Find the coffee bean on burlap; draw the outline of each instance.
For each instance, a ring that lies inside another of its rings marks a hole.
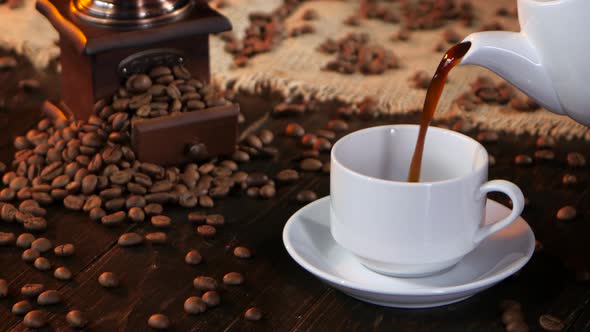
[[[40,305],[50,305],[59,303],[61,300],[60,294],[55,290],[49,290],[45,291],[38,295],[37,302]]]
[[[41,253],[44,253],[50,250],[53,246],[50,240],[46,238],[42,237],[35,240],[31,243],[31,248],[35,249]]]
[[[255,307],[249,307],[244,314],[244,318],[248,320],[254,321],[258,321],[261,320],[263,315],[261,310]]]
[[[296,200],[299,202],[304,203],[308,203],[316,200],[317,198],[317,194],[313,191],[309,190],[305,190],[300,192],[296,195]]]
[[[40,253],[35,249],[33,249],[29,248],[29,249],[24,250],[21,256],[21,259],[26,262],[32,262],[36,260],[36,259],[40,257]]]
[[[148,322],[148,326],[154,329],[162,330],[167,329],[170,327],[170,322],[167,316],[166,316],[162,314],[154,314],[149,317]]]
[[[210,277],[204,276],[197,276],[193,281],[193,285],[195,289],[202,291],[215,290],[218,286],[218,284],[216,280]]]
[[[233,253],[234,256],[239,258],[246,259],[251,258],[252,256],[252,254],[249,248],[241,246],[238,246],[234,248]]]
[[[184,311],[189,314],[197,314],[205,312],[207,308],[207,306],[205,303],[200,297],[196,296],[192,296],[188,298],[187,298],[184,303]]]
[[[34,260],[34,266],[37,270],[42,271],[46,271],[50,269],[51,269],[51,264],[47,258],[43,257],[39,257]]]
[[[59,267],[55,269],[54,273],[54,277],[60,280],[70,280],[72,277],[72,273],[68,268],[64,267]]]
[[[34,235],[33,235],[29,233],[22,233],[17,237],[16,241],[16,245],[17,247],[25,249],[30,248],[31,244],[35,239]]]
[[[8,232],[0,232],[0,246],[7,246],[15,244],[16,237],[14,233]]]
[[[203,301],[207,306],[208,307],[214,307],[219,305],[221,300],[221,299],[218,292],[214,290],[212,290],[205,292],[201,297]]]
[[[66,243],[66,244],[59,245],[54,248],[54,253],[56,256],[63,257],[69,257],[74,255],[75,253],[75,247],[74,245],[70,243]]]
[[[486,131],[479,133],[476,138],[478,139],[477,140],[483,143],[494,143],[498,141],[499,137],[498,138],[498,133],[494,131]]]
[[[199,251],[195,249],[188,251],[187,254],[185,256],[185,262],[188,264],[193,265],[197,265],[201,263],[202,261],[202,257]]]
[[[227,285],[238,285],[243,284],[244,280],[244,276],[240,273],[236,272],[232,272],[225,274],[223,277],[223,283]]]
[[[32,310],[33,308],[32,304],[28,301],[27,300],[24,300],[17,302],[12,306],[12,310],[11,310],[14,315],[24,315]]]
[[[49,316],[47,312],[43,310],[30,310],[25,316],[23,320],[23,324],[24,326],[32,329],[44,327],[47,324],[49,320]]]
[[[130,233],[125,233],[118,237],[118,245],[122,247],[129,247],[138,245],[142,243],[143,241],[143,236],[137,233],[133,232],[128,232]]]
[[[105,288],[111,288],[118,287],[120,283],[119,280],[114,273],[110,272],[104,272],[98,277],[98,281],[101,286]]]
[[[558,210],[557,215],[556,215],[558,220],[563,221],[569,221],[575,219],[577,215],[577,211],[575,207],[571,206],[568,205],[563,207]]]
[[[68,312],[66,316],[66,320],[70,327],[77,329],[81,329],[85,327],[88,323],[88,319],[85,317],[84,313],[79,310],[72,310]]]

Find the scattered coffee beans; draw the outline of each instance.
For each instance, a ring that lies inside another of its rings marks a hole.
[[[207,215],[206,218],[206,222],[208,225],[217,226],[221,226],[225,224],[225,217],[224,219],[223,215],[217,214],[213,214],[211,215]]]
[[[198,276],[200,277],[196,277],[193,281],[193,285],[195,289],[202,291],[214,290],[217,288],[218,284],[216,280],[210,277],[202,276]]]
[[[334,120],[330,120],[327,125],[329,129],[337,132],[341,132],[349,130],[349,126],[347,122],[346,122],[342,120],[336,119]]]
[[[239,285],[243,283],[244,281],[244,277],[241,273],[235,272],[231,272],[226,274],[225,274],[223,278],[223,283],[227,285]]]
[[[563,321],[557,317],[556,317],[552,315],[544,314],[539,317],[539,325],[546,331],[562,331],[565,327],[565,325]]]
[[[251,258],[252,256],[251,250],[246,247],[240,246],[238,246],[234,248],[233,252],[234,256],[239,258],[246,259]]]
[[[21,287],[21,293],[23,296],[30,297],[36,297],[40,294],[45,290],[45,287],[41,284],[26,284]]]
[[[4,246],[13,245],[15,242],[16,238],[14,234],[15,233],[0,232],[0,246]]]
[[[50,240],[42,237],[35,240],[31,243],[31,248],[36,250],[40,252],[40,253],[44,253],[52,249],[52,244]]]
[[[533,162],[532,158],[529,156],[525,154],[520,154],[516,156],[514,160],[515,164],[519,166],[527,166],[532,164]]]
[[[88,320],[82,312],[78,310],[72,310],[67,313],[66,318],[67,323],[68,322],[69,326],[73,328],[80,329],[84,328],[88,323]]]
[[[127,233],[125,233],[121,235],[118,239],[118,245],[122,247],[129,247],[138,245],[142,243],[143,241],[143,236],[137,233],[131,232]]]
[[[50,305],[59,303],[61,300],[61,298],[59,294],[56,290],[49,290],[45,291],[38,295],[37,302],[40,305]]]
[[[34,260],[34,267],[38,269],[40,271],[46,271],[50,269],[51,269],[51,264],[47,258],[43,257],[39,257]]]
[[[25,316],[23,320],[23,325],[24,323],[25,327],[32,328],[40,328],[44,326],[48,323],[48,319],[49,319],[47,312],[43,310],[30,310]]]
[[[35,239],[34,235],[33,235],[29,233],[21,233],[16,240],[16,245],[17,247],[25,249],[30,248],[32,243]]]
[[[60,280],[70,280],[72,277],[72,273],[68,268],[64,267],[59,267],[55,269],[54,273],[54,277]]]
[[[153,232],[145,234],[145,238],[146,240],[153,244],[165,244],[167,241],[167,234],[162,232]]]
[[[286,136],[295,137],[302,137],[305,133],[305,129],[300,125],[296,123],[290,123],[285,127],[285,132]]]
[[[194,265],[200,264],[202,260],[202,257],[199,251],[195,249],[191,250],[185,255],[185,261],[187,264]]]
[[[188,214],[188,220],[193,223],[200,224],[204,224],[206,221],[207,216],[205,213],[199,212],[192,212]]]
[[[111,272],[104,272],[99,276],[98,281],[100,285],[106,288],[113,288],[119,286],[119,281],[115,274]]]
[[[192,296],[188,298],[187,298],[184,303],[184,311],[189,314],[197,314],[205,312],[207,308],[207,306],[205,303],[200,297],[196,296]]]
[[[586,165],[586,161],[585,157],[581,153],[575,152],[571,152],[567,154],[567,164],[571,167],[582,167]]]
[[[562,178],[562,183],[565,185],[569,185],[576,184],[578,181],[576,175],[572,174],[564,174]]]
[[[65,244],[59,245],[54,248],[54,252],[56,256],[64,257],[68,257],[74,255],[75,253],[75,247],[73,244],[67,243]]]
[[[248,320],[254,321],[258,321],[263,318],[262,317],[263,315],[261,310],[255,307],[250,307],[252,308],[247,309],[245,313],[244,314],[244,318]]]
[[[557,219],[561,221],[569,221],[574,219],[577,215],[577,211],[575,207],[571,206],[565,206],[561,208],[560,208],[557,213]]]
[[[316,171],[320,170],[322,166],[322,162],[320,160],[312,158],[306,158],[300,162],[300,169],[304,171]]]
[[[202,296],[202,299],[205,304],[209,307],[214,307],[219,305],[221,300],[221,299],[218,292],[214,290],[213,290],[205,292]]]
[[[205,237],[213,237],[216,233],[216,228],[210,225],[201,225],[197,227],[197,233],[202,236]]]
[[[150,316],[148,320],[148,324],[151,328],[156,329],[168,329],[170,326],[170,322],[167,316],[166,316],[162,314],[154,314]]]
[[[32,304],[29,301],[25,300],[21,300],[23,301],[16,302],[12,307],[12,313],[15,315],[24,315],[32,310],[33,308]]]

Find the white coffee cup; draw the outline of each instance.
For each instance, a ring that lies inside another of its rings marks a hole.
[[[416,277],[430,275],[450,268],[476,247],[486,237],[507,226],[518,218],[524,207],[524,198],[520,189],[513,183],[502,180],[487,181],[488,171],[488,154],[483,146],[471,138],[453,131],[432,127],[427,132],[420,183],[407,183],[407,177],[419,127],[415,125],[392,125],[364,129],[345,136],[334,145],[331,155],[331,232],[336,242],[354,254],[364,266],[378,273],[401,277]],[[513,208],[509,216],[492,224],[484,225],[486,194],[494,191],[505,193],[513,201]]]

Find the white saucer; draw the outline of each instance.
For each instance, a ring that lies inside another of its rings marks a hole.
[[[330,197],[328,196],[311,203],[299,210],[289,219],[283,231],[283,241],[287,250],[294,260],[305,269],[332,286],[357,299],[384,306],[406,308],[425,308],[445,305],[463,300],[494,285],[522,268],[532,256],[535,244],[534,235],[528,224],[521,217],[509,226],[487,238],[474,250],[450,270],[434,276],[419,278],[397,278],[384,276],[367,269],[358,262],[353,255],[336,243],[330,234]],[[511,210],[496,202],[488,199],[486,211],[486,220],[497,220],[508,215]]]

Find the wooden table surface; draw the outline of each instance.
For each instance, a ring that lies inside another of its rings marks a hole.
[[[497,165],[490,169],[490,178],[505,178],[520,185],[530,202],[523,215],[543,246],[520,272],[493,287],[462,302],[433,309],[397,309],[380,307],[351,298],[321,282],[294,262],[284,248],[281,235],[285,221],[303,205],[295,201],[296,194],[303,189],[313,189],[321,196],[329,195],[329,175],[307,173],[294,185],[278,187],[277,197],[267,200],[253,200],[238,191],[208,211],[223,214],[228,222],[212,240],[197,236],[194,226],[187,222],[188,209],[166,208],[165,213],[173,218],[173,226],[168,233],[169,243],[161,246],[144,245],[134,248],[122,248],[116,245],[118,235],[130,231],[144,233],[154,230],[147,224],[128,224],[111,229],[90,221],[85,214],[66,210],[56,205],[49,208],[47,237],[57,244],[72,242],[76,247],[76,255],[70,258],[48,257],[54,266],[65,265],[73,271],[73,280],[66,282],[55,279],[50,272],[40,272],[20,259],[21,251],[13,247],[0,247],[0,277],[9,281],[10,296],[0,300],[0,331],[23,330],[22,319],[10,313],[11,307],[19,298],[18,291],[25,283],[43,283],[47,289],[58,289],[62,296],[62,304],[47,307],[52,316],[48,330],[68,330],[64,314],[73,308],[83,310],[91,321],[87,330],[106,331],[145,331],[147,318],[154,313],[164,313],[169,317],[175,331],[373,331],[504,331],[499,305],[502,300],[513,299],[521,303],[527,323],[532,331],[542,330],[538,322],[539,315],[551,314],[564,320],[568,329],[574,331],[590,330],[590,284],[578,278],[590,270],[590,197],[585,193],[589,182],[588,167],[569,170],[565,162],[565,153],[578,150],[590,158],[590,143],[558,141],[556,161],[537,163],[530,167],[516,167],[513,162],[515,154],[535,152],[535,137],[500,134],[499,142],[485,145],[497,159]],[[14,135],[21,134],[37,122],[40,103],[46,98],[58,99],[59,91],[55,71],[36,72],[20,57],[19,70],[0,72],[0,101],[5,98],[9,109],[0,111],[0,161],[9,162],[14,151],[11,144]],[[325,104],[319,112],[291,118],[273,118],[266,115],[278,101],[277,95],[261,94],[261,96],[241,96],[239,100],[247,120],[241,131],[268,128],[279,134],[289,121],[297,121],[310,131],[326,127],[327,120],[335,117],[335,107]],[[221,286],[222,305],[194,317],[183,312],[183,302],[187,297],[199,294],[192,286],[193,278],[202,274],[220,278],[231,270],[243,273],[247,281],[241,286]],[[263,171],[272,176],[285,167],[296,167],[295,157],[302,150],[295,140],[277,134],[275,145],[281,151],[278,160],[255,160],[241,167],[245,171]],[[415,116],[366,121],[351,120],[351,130],[382,124],[418,122]],[[105,271],[115,272],[121,279],[122,286],[111,290],[103,289],[97,282],[98,275]],[[559,222],[555,216],[558,209],[567,204],[577,206],[579,216],[572,222]],[[42,80],[42,90],[32,93],[18,91],[16,81],[32,77]],[[184,264],[184,255],[191,248],[198,248],[204,256],[204,262],[196,267]],[[251,260],[238,260],[230,252],[235,245],[245,245],[256,253]],[[243,313],[249,306],[257,306],[264,311],[264,320],[253,322],[243,320]],[[565,171],[578,175],[580,185],[566,187],[560,182]],[[0,231],[23,232],[20,227],[0,222]],[[505,205],[507,198],[494,196]],[[320,159],[329,160],[329,154],[323,154]]]

